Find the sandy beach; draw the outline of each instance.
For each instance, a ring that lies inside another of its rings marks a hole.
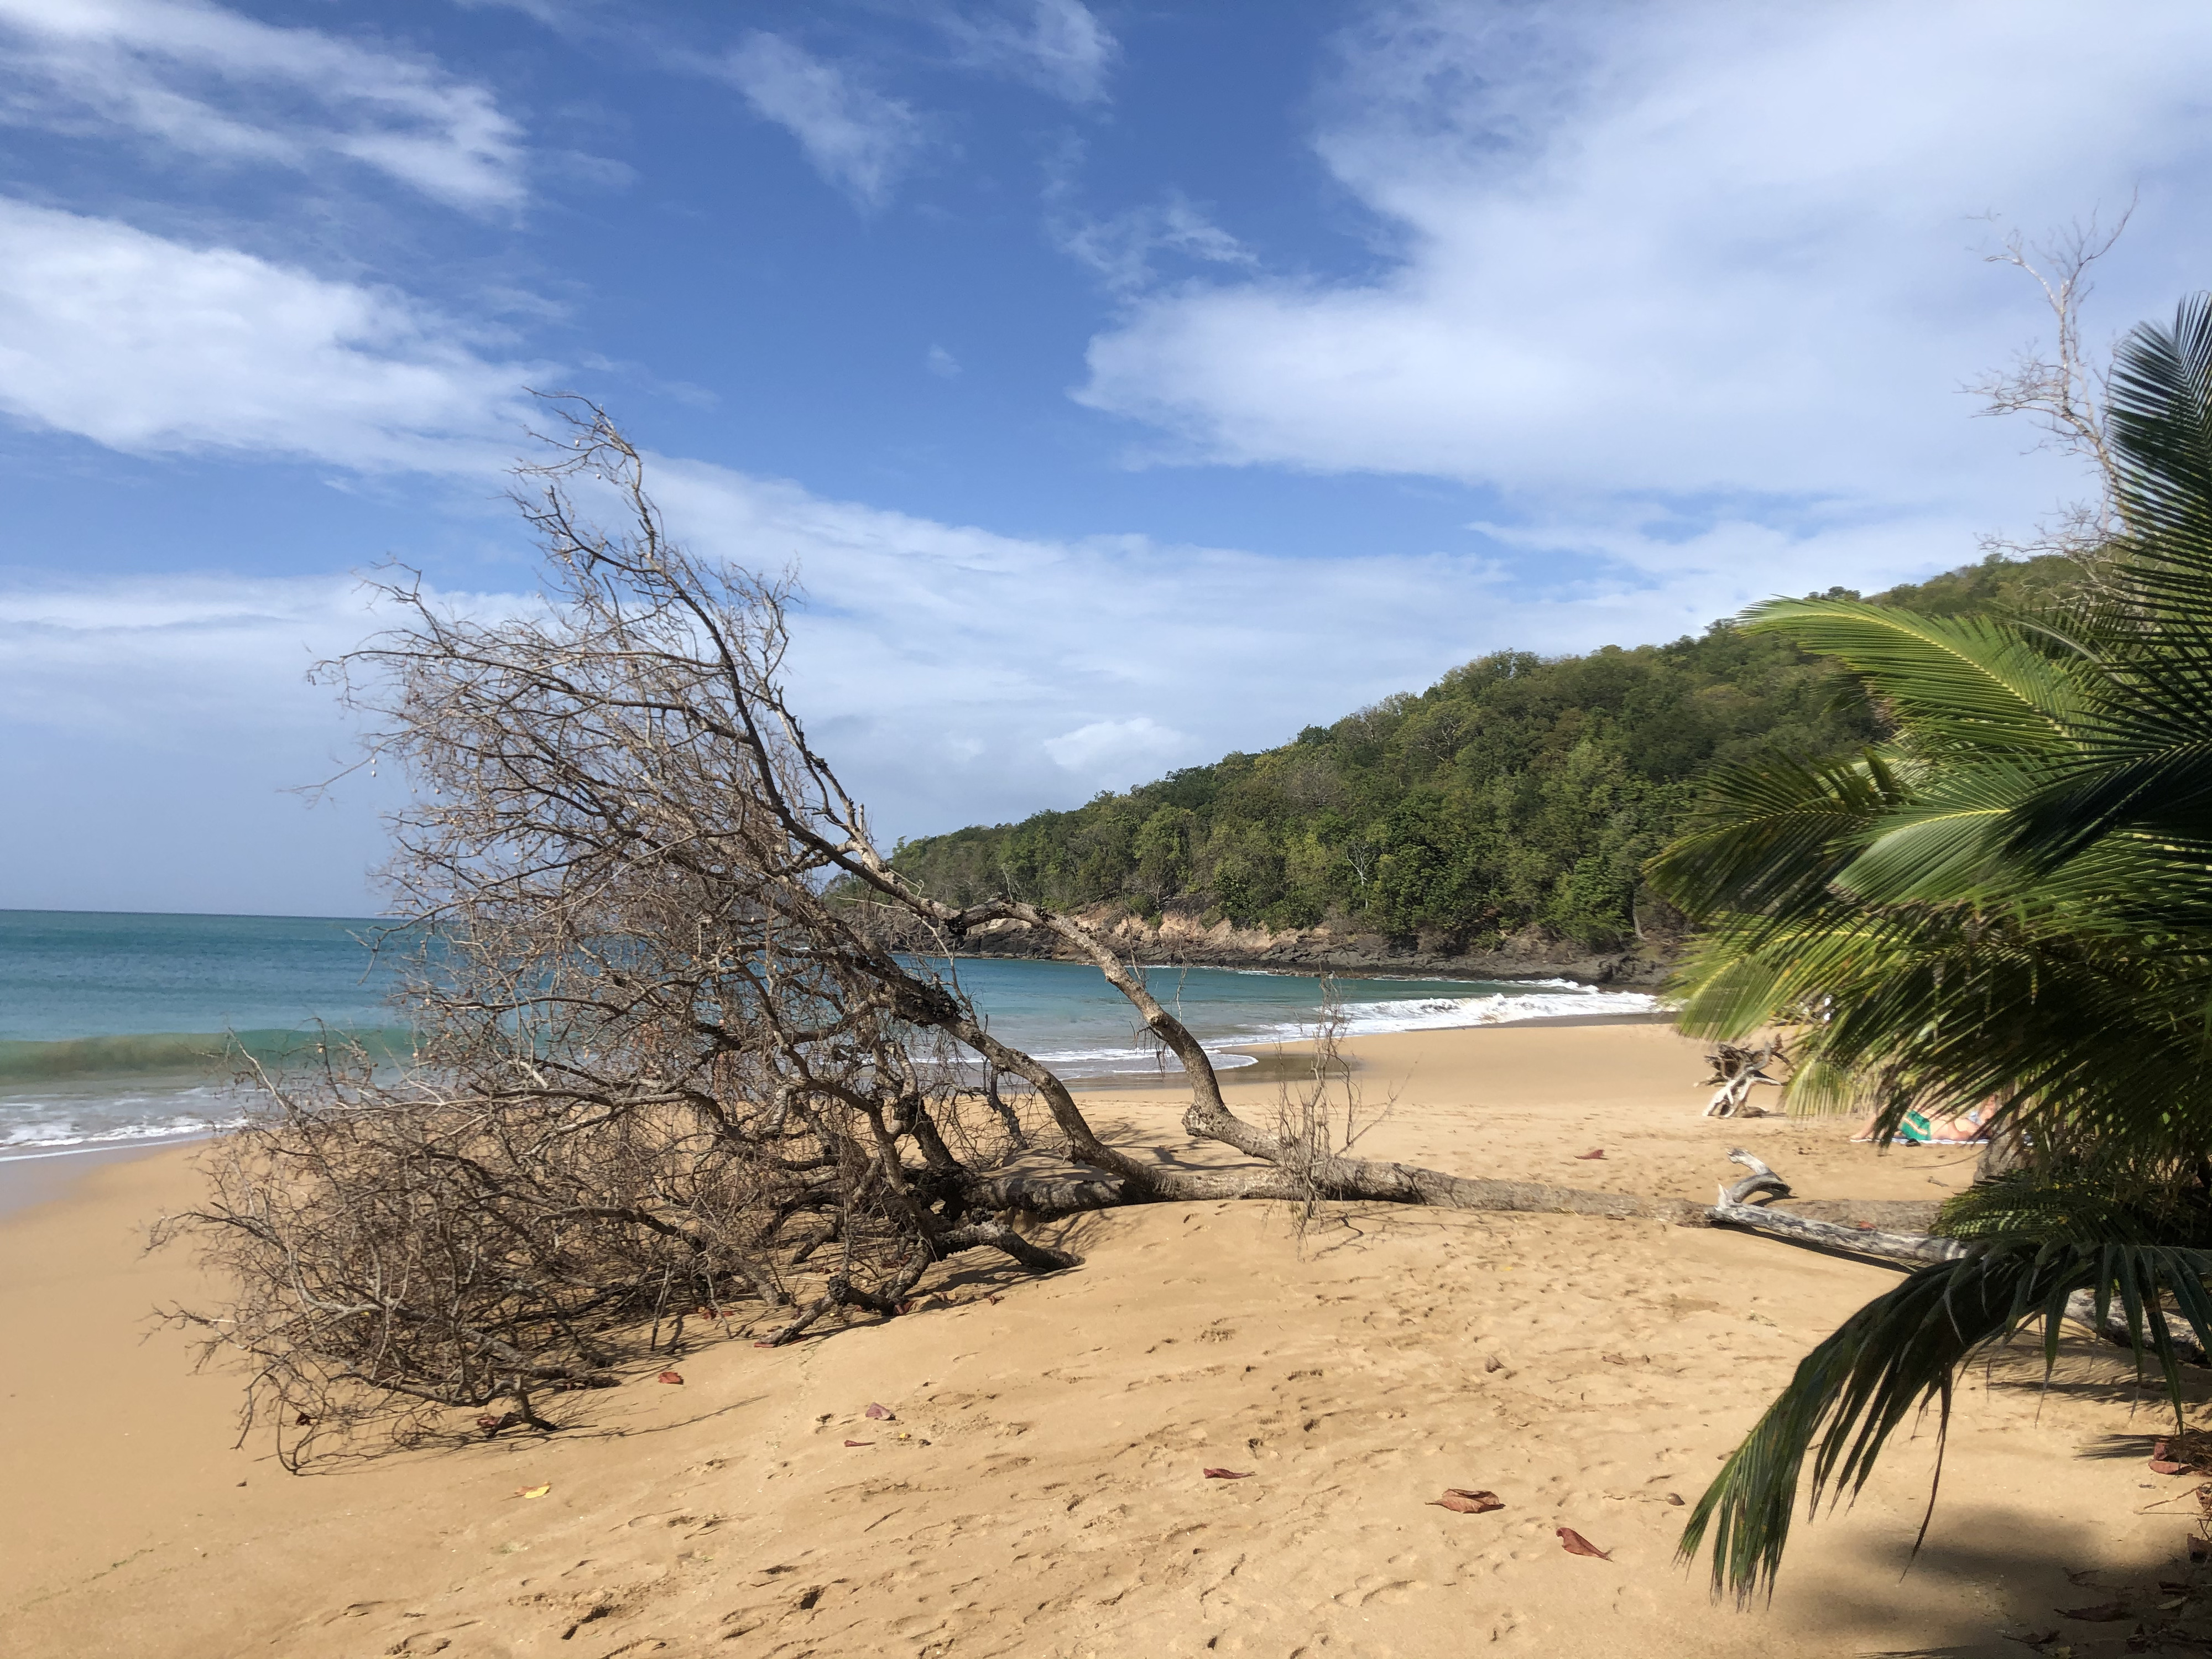
[[[2105,1583],[2154,1576],[2184,1548],[2190,1486],[2145,1472],[2157,1417],[2112,1354],[2069,1341],[2051,1390],[2027,1352],[1978,1370],[1961,1395],[1929,1545],[1903,1573],[1927,1492],[1930,1437],[1897,1445],[1857,1508],[1800,1529],[1771,1607],[1736,1613],[1672,1559],[1685,1509],[1808,1347],[1895,1275],[1759,1238],[1649,1223],[1329,1205],[1302,1244],[1279,1205],[1160,1206],[1081,1218],[1051,1231],[1086,1264],[1036,1281],[970,1256],[947,1265],[922,1311],[774,1351],[708,1338],[673,1361],[684,1378],[574,1397],[565,1432],[325,1462],[298,1478],[276,1465],[264,1429],[235,1447],[239,1381],[148,1320],[155,1305],[202,1295],[188,1259],[141,1251],[143,1224],[194,1193],[191,1151],[171,1150],[51,1176],[40,1200],[0,1220],[8,1501],[0,1515],[0,1652],[158,1659],[678,1656],[1357,1656],[2019,1653],[2006,1634],[2051,1629]],[[1361,1149],[1462,1171],[1710,1200],[1732,1145],[1755,1149],[1808,1196],[1929,1199],[1965,1182],[1971,1152],[1855,1147],[1842,1120],[1703,1120],[1698,1048],[1657,1024],[1434,1031],[1358,1041],[1364,1086],[1396,1103]],[[1173,1095],[1121,1089],[1093,1099],[1100,1123],[1170,1121]],[[1465,1516],[1431,1504],[1447,1486],[1494,1490],[1502,1510]],[[1563,1524],[1613,1553],[1606,1561],[1563,1553]],[[1231,1081],[1255,1116],[1268,1085]]]

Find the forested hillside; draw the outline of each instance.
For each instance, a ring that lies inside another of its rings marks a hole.
[[[1849,681],[1779,638],[1746,636],[1723,621],[1694,639],[1554,659],[1506,650],[1465,664],[1421,693],[1401,693],[1261,754],[1236,753],[1067,811],[1042,811],[1016,824],[970,828],[901,845],[894,863],[937,896],[961,903],[1007,893],[1067,905],[1116,902],[1147,916],[1169,907],[1278,929],[1326,921],[1445,952],[1492,950],[1503,937],[1536,931],[1590,950],[1613,950],[1638,933],[1640,864],[1671,836],[1709,769],[1772,748],[1808,756],[1837,751],[1873,737],[1878,717]],[[1994,558],[1875,598],[1942,614],[2012,606],[2051,597],[2080,575],[2072,561],[2050,556],[2021,562]]]

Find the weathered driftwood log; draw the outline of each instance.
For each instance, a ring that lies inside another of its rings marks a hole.
[[[1752,1170],[1750,1175],[1723,1190],[1723,1201],[1740,1205],[1747,1203],[1752,1196],[1763,1191],[1780,1199],[1792,1196],[1789,1184],[1762,1160],[1743,1148],[1731,1148],[1728,1155],[1729,1160]]]
[[[1914,1264],[1955,1259],[1966,1248],[1957,1241],[1917,1233],[1903,1233],[1819,1218],[1750,1203],[1749,1198],[1762,1192],[1784,1200],[1793,1195],[1787,1182],[1757,1156],[1741,1147],[1729,1150],[1729,1160],[1747,1169],[1752,1174],[1731,1186],[1722,1186],[1711,1215],[1715,1224],[1739,1227],[1823,1248]]]
[[[1737,1227],[1837,1251],[1917,1264],[1951,1260],[1966,1253],[1966,1247],[1959,1241],[1923,1235],[1902,1234],[1821,1220],[1750,1204],[1731,1201],[1724,1188],[1711,1213],[1715,1224]]]

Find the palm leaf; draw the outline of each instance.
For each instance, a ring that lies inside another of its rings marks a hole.
[[[2043,1325],[2046,1380],[2056,1364],[2059,1326],[2072,1293],[2094,1292],[2100,1322],[2117,1293],[2125,1312],[2139,1373],[2146,1359],[2155,1361],[2179,1421],[2180,1380],[2173,1331],[2159,1298],[2169,1294],[2199,1348],[2212,1347],[2212,1298],[2204,1291],[2212,1251],[2096,1242],[2007,1241],[1982,1245],[1965,1257],[1922,1268],[1856,1313],[1801,1362],[1792,1380],[1728,1462],[1691,1513],[1679,1553],[1687,1561],[1710,1542],[1713,1589],[1745,1601],[1771,1589],[1790,1528],[1806,1456],[1814,1456],[1808,1513],[1854,1498],[1867,1483],[1882,1447],[1900,1424],[1933,1403],[1936,1409],[1938,1479],[1956,1374],[1977,1352],[2031,1323]]]
[[[2048,629],[2030,631],[2015,623],[1986,617],[1937,618],[1861,601],[1774,600],[1747,611],[1740,624],[1752,632],[1784,632],[1808,650],[1838,658],[1924,743],[1964,743],[1980,750],[2010,747],[2040,755],[2065,741],[2080,702],[2087,659]]]

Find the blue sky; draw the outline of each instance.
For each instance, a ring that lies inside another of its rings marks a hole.
[[[382,779],[310,810],[284,790],[329,771],[348,733],[304,668],[372,629],[349,573],[397,555],[459,603],[493,612],[526,602],[529,554],[499,495],[534,386],[599,398],[650,453],[673,526],[701,549],[803,577],[793,693],[888,836],[1017,816],[1290,734],[1503,645],[1554,651],[1673,637],[1770,592],[1891,582],[1971,558],[1979,532],[2021,534],[2082,484],[2025,428],[1979,419],[1960,386],[2047,331],[2032,287],[1982,252],[2137,203],[2091,317],[2108,334],[2206,284],[2212,14],[2198,4],[1079,4],[1077,0],[755,0],[744,6],[0,0],[0,748],[12,809],[0,821],[0,905],[283,911],[361,908]]]

